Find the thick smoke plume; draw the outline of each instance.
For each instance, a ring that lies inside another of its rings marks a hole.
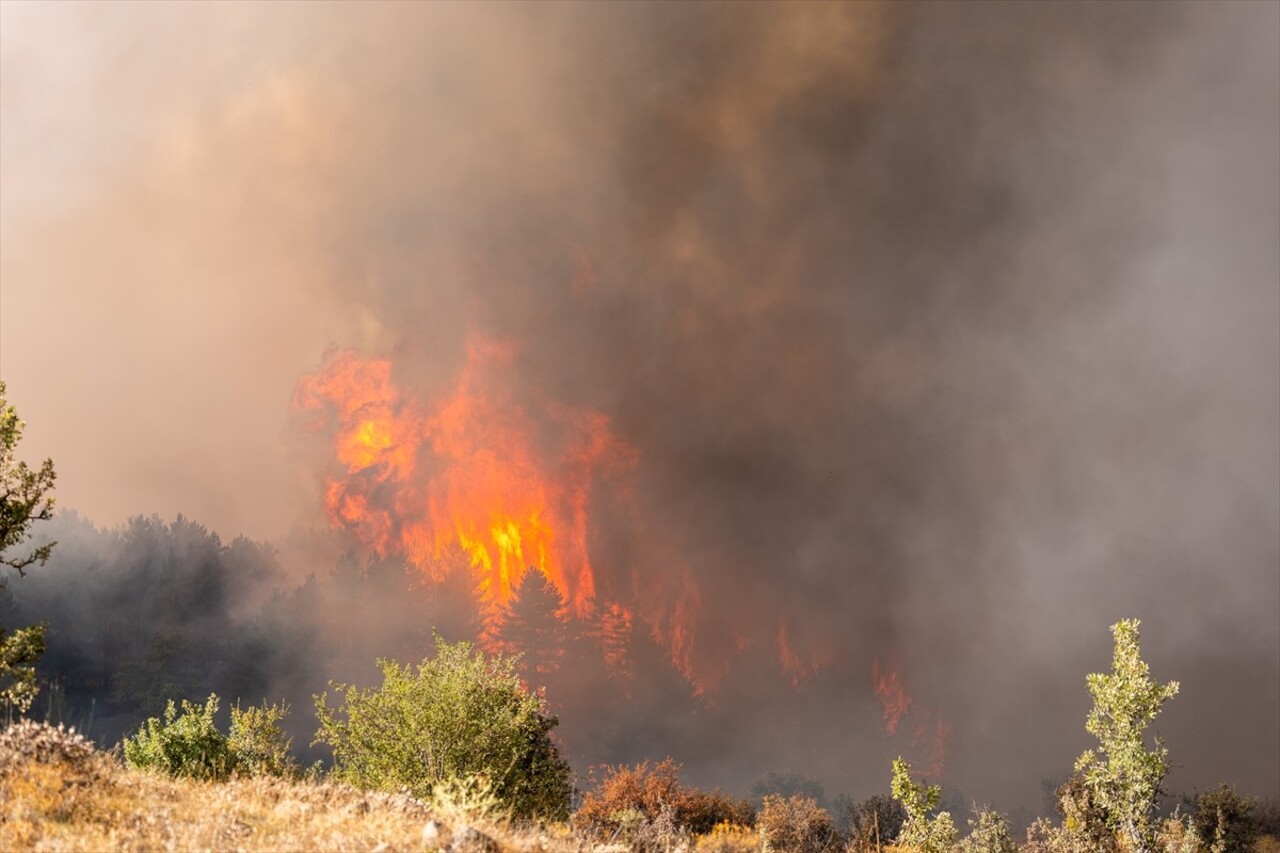
[[[772,5],[4,6],[0,223],[4,378],[29,423],[31,452],[56,457],[65,502],[111,524],[135,512],[187,512],[228,532],[274,537],[295,522],[319,524],[328,450],[284,411],[299,378],[319,370],[329,345],[391,359],[396,385],[424,402],[449,393],[477,337],[512,346],[510,394],[529,411],[547,402],[601,414],[637,457],[625,498],[596,503],[587,536],[599,599],[625,602],[672,647],[673,622],[693,626],[675,644],[704,689],[698,702],[639,715],[624,756],[676,754],[691,781],[741,787],[766,770],[791,769],[860,795],[884,788],[890,755],[910,750],[923,762],[946,741],[945,781],[975,800],[1039,807],[1040,779],[1065,773],[1086,742],[1084,673],[1106,667],[1110,623],[1137,615],[1155,675],[1184,685],[1160,723],[1176,761],[1174,789],[1230,782],[1274,795],[1280,752],[1280,165],[1280,13],[1275,5],[817,4]]]

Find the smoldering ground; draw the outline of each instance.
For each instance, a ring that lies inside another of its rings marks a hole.
[[[184,511],[223,530],[272,536],[319,507],[314,462],[283,413],[293,384],[331,344],[393,355],[402,384],[429,398],[447,388],[476,332],[516,342],[516,394],[600,410],[638,454],[632,503],[596,507],[591,540],[601,590],[661,619],[678,596],[697,589],[693,665],[715,684],[695,716],[682,707],[627,749],[676,753],[692,781],[740,786],[764,770],[790,768],[854,793],[883,789],[890,755],[912,748],[909,728],[886,737],[868,676],[873,660],[898,666],[924,724],[951,728],[945,781],[977,800],[1038,805],[1040,778],[1064,773],[1086,743],[1084,673],[1106,667],[1109,623],[1138,615],[1155,676],[1184,682],[1160,723],[1177,763],[1177,789],[1228,781],[1273,794],[1280,749],[1280,382],[1277,10],[1271,6],[1103,5],[408,6],[5,7],[3,70],[3,368],[35,452],[58,460],[65,503],[112,523],[134,512]],[[777,665],[784,635],[799,675]]]

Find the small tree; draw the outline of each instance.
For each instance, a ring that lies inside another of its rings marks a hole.
[[[0,566],[16,569],[21,577],[27,567],[47,561],[55,542],[41,545],[24,554],[12,551],[28,540],[32,523],[52,518],[54,500],[49,495],[56,477],[52,461],[47,458],[38,471],[15,459],[15,449],[21,437],[24,424],[18,417],[15,409],[7,402],[5,384],[0,380]],[[45,649],[45,626],[39,625],[17,629],[10,634],[0,625],[0,708],[7,718],[28,709],[37,692],[35,664]]]
[[[921,853],[949,853],[956,844],[957,832],[949,812],[941,812],[931,818],[929,813],[937,808],[941,795],[940,786],[914,782],[911,777],[909,764],[899,756],[893,763],[891,790],[893,797],[902,803],[907,815],[897,840],[899,845]]]
[[[0,565],[16,569],[21,576],[27,567],[37,563],[42,564],[47,560],[55,543],[48,543],[37,547],[25,554],[15,554],[11,550],[27,541],[30,535],[30,527],[34,522],[51,518],[55,500],[47,494],[52,490],[56,476],[52,460],[46,459],[40,469],[32,470],[24,462],[15,460],[15,449],[22,436],[24,422],[19,419],[15,409],[7,402],[5,384],[0,380]]]
[[[1141,853],[1152,850],[1155,842],[1154,813],[1162,782],[1168,770],[1167,751],[1157,736],[1154,749],[1148,750],[1144,738],[1144,732],[1164,703],[1178,692],[1178,682],[1160,684],[1150,679],[1147,665],[1139,655],[1139,620],[1122,620],[1111,627],[1115,642],[1112,673],[1087,675],[1087,684],[1095,703],[1087,718],[1086,729],[1100,740],[1099,749],[1086,751],[1076,762],[1076,769],[1096,806],[1105,812],[1108,827],[1132,849]]]
[[[570,770],[549,737],[559,720],[549,713],[541,697],[522,688],[514,658],[475,653],[470,643],[449,644],[436,636],[436,658],[423,660],[416,670],[389,660],[378,660],[384,684],[364,691],[352,685],[330,684],[343,695],[340,707],[330,708],[325,693],[315,697],[319,729],[313,742],[330,745],[335,757],[334,776],[362,787],[389,791],[407,787],[417,796],[427,798],[442,781],[484,776],[515,817],[567,818],[571,795]]]

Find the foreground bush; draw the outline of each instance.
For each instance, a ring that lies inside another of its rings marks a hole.
[[[797,794],[791,796],[765,795],[757,821],[760,837],[765,851],[777,851],[781,853],[821,853],[837,849],[838,836],[828,812],[819,806],[813,797]]]
[[[1241,795],[1232,787],[1224,783],[1217,788],[1199,794],[1190,805],[1194,806],[1193,825],[1200,839],[1212,844],[1221,853],[1248,853],[1259,834],[1257,822],[1253,814],[1256,804],[1254,800]]]
[[[278,724],[288,713],[287,705],[252,707],[242,711],[238,705],[233,708],[230,735],[224,735],[217,727],[215,720],[220,701],[216,694],[212,694],[202,707],[183,699],[180,712],[171,699],[167,704],[163,719],[149,718],[140,730],[124,742],[124,759],[131,768],[159,771],[171,776],[220,781],[235,775],[294,775],[297,767],[290,754],[291,742]]]
[[[903,847],[925,853],[950,853],[957,841],[957,832],[950,814],[944,811],[932,816],[929,814],[937,808],[941,794],[940,786],[917,783],[911,778],[909,764],[901,758],[893,761],[891,789],[893,797],[903,805],[906,815],[898,840]]]
[[[976,809],[975,818],[969,820],[970,834],[960,842],[957,848],[958,853],[1016,853],[1017,847],[1009,833],[1007,822],[1003,815],[987,808]]]
[[[449,644],[436,637],[436,658],[424,660],[415,670],[386,659],[377,662],[384,678],[381,687],[364,690],[348,685],[331,685],[343,695],[338,708],[329,708],[326,693],[315,697],[319,728],[314,742],[330,745],[335,756],[334,777],[367,789],[392,791],[404,788],[426,800],[442,782],[471,777],[486,778],[493,793],[517,818],[567,819],[572,791],[569,769],[549,737],[558,720],[548,712],[542,698],[523,689],[512,658],[482,655],[468,643]]]
[[[726,822],[715,825],[708,834],[698,837],[694,848],[697,853],[755,853],[760,850],[761,845],[758,831],[748,826]]]
[[[669,758],[652,766],[646,762],[633,767],[618,766],[606,768],[605,776],[596,789],[588,793],[574,816],[575,826],[597,837],[621,837],[635,845],[641,835],[665,835],[689,834],[698,836],[710,833],[719,824],[750,827],[754,821],[754,813],[748,802],[734,798],[719,791],[706,792],[682,786],[678,779],[679,765]]]
[[[847,804],[847,815],[851,849],[859,851],[878,850],[898,837],[907,814],[901,803],[885,795],[874,795],[860,802]]]
[[[182,699],[180,714],[171,699],[167,704],[162,721],[156,718],[149,718],[138,732],[124,742],[125,761],[131,768],[164,772],[171,776],[211,780],[220,780],[230,777],[234,764],[226,737],[218,730],[214,718],[219,706],[219,697],[211,695],[203,707]]]

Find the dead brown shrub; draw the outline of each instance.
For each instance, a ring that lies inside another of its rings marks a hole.
[[[679,781],[679,765],[670,758],[656,764],[642,763],[633,767],[619,766],[605,768],[604,777],[596,787],[588,793],[573,818],[574,826],[596,837],[612,837],[638,821],[670,823],[674,831],[698,835],[709,833],[720,822],[750,827],[754,821],[754,813],[749,803],[727,795],[718,789],[708,792],[682,786]]]
[[[765,851],[777,851],[781,853],[823,853],[837,849],[839,838],[829,814],[811,797],[800,795],[785,797],[778,795],[769,795],[764,798],[757,822]]]

